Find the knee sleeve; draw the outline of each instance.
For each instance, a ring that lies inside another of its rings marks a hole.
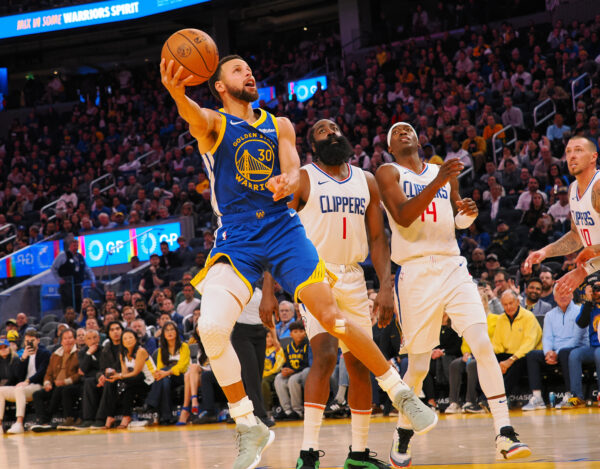
[[[406,384],[413,389],[416,394],[420,393],[422,386],[422,384],[429,371],[431,356],[431,352],[425,352],[427,353],[415,354],[409,354],[408,359],[408,369],[403,379]]]
[[[230,265],[222,264],[217,264],[210,269],[204,284],[201,305],[201,315],[198,322],[198,331],[207,355],[211,360],[220,356],[225,351],[226,345],[230,343],[231,332],[242,310],[242,305],[246,304],[249,299],[249,292],[245,285],[235,273]],[[216,269],[215,275],[210,274]],[[227,280],[228,286],[224,285]]]

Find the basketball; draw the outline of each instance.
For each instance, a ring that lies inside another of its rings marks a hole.
[[[190,76],[196,77],[188,84],[188,86],[194,86],[202,84],[210,78],[216,69],[219,59],[218,51],[215,43],[211,37],[206,33],[197,29],[183,29],[174,33],[167,39],[162,48],[161,57],[165,59],[167,66],[170,60],[174,60],[173,74],[177,71],[180,65],[184,67],[181,76],[181,80]]]

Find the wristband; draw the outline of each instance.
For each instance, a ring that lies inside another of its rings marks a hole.
[[[459,229],[466,229],[472,224],[476,217],[476,215],[466,215],[462,213],[458,213],[455,217],[455,226]]]
[[[591,259],[587,261],[583,264],[583,267],[588,276],[594,273],[599,270],[600,270],[600,256]]]

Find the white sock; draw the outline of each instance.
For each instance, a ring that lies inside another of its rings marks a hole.
[[[325,405],[313,403],[304,403],[304,424],[303,441],[301,449],[307,451],[311,449],[315,450],[319,450],[319,437],[320,429],[325,408]]]
[[[230,414],[236,423],[237,424],[243,424],[249,426],[253,426],[258,424],[257,420],[253,413],[253,407],[251,402],[248,396],[246,396],[239,401],[234,403],[229,403]],[[243,406],[249,410],[245,412],[239,408]]]
[[[507,426],[511,426],[508,409],[507,402],[507,396],[502,396],[504,397],[492,399],[488,399],[488,403],[493,417],[496,434],[500,434],[500,428]]]
[[[352,444],[352,452],[361,452],[365,451],[367,444],[370,421],[371,413],[371,409],[365,410],[357,410],[351,409],[351,422]]]
[[[337,393],[335,397],[335,401],[339,404],[341,404],[345,401],[346,391],[348,387],[349,386],[343,385],[339,385]]]
[[[532,392],[534,397],[538,400],[542,400],[542,395],[541,390],[533,390]]]
[[[390,367],[386,373],[380,376],[376,377],[379,385],[388,395],[392,401],[395,397],[396,393],[402,390],[410,389],[402,380],[398,372],[394,368]]]

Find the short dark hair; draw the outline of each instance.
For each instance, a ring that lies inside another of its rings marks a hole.
[[[532,283],[540,283],[538,284],[543,285],[541,279],[538,277],[534,277],[530,279],[526,282],[527,287]]]
[[[158,254],[154,253],[150,255],[150,258],[157,257],[157,258],[160,257]]]
[[[300,329],[298,330],[305,330],[305,328],[303,323],[301,320],[297,320],[297,321],[292,322],[289,327],[289,331]]]
[[[222,65],[232,60],[236,59],[245,60],[241,56],[237,55],[228,55],[222,58],[221,58],[213,75],[209,78],[208,83],[209,88],[212,94],[217,100],[222,101],[221,97],[215,87],[215,83],[221,79],[221,71]]]
[[[40,333],[34,327],[31,327],[27,328],[24,334],[25,336],[30,337],[40,338]]]

